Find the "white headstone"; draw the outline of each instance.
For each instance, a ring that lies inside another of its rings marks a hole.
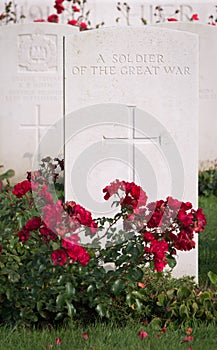
[[[215,26],[211,26],[195,23],[190,23],[176,22],[178,23],[163,24],[162,26],[172,29],[194,33],[199,35],[199,87],[200,91],[199,110],[199,161],[202,162],[217,159],[217,89],[216,85],[217,77],[217,29]]]
[[[66,200],[74,200],[93,212],[95,216],[111,216],[110,204],[103,200],[102,188],[116,179],[134,181],[146,191],[150,200],[163,199],[170,195],[181,200],[188,200],[197,206],[197,153],[198,75],[198,36],[187,33],[149,27],[143,28],[130,27],[106,29],[86,32],[66,38],[65,46],[66,96],[65,172]],[[179,256],[179,261],[175,272],[176,276],[187,275],[197,275],[197,250]]]
[[[40,23],[27,24],[0,27],[0,53],[1,51],[0,80],[0,163],[4,165],[5,170],[11,168],[15,170],[16,177],[13,179],[16,181],[23,179],[27,170],[35,169],[36,164],[43,156],[57,156],[62,150],[63,140],[63,34],[75,32],[76,29],[68,26]],[[50,129],[49,139],[48,136],[42,143],[43,135]],[[56,124],[62,118],[62,123]],[[33,168],[32,164],[33,160],[35,164]]]

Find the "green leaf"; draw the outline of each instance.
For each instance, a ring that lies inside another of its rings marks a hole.
[[[132,295],[131,294],[127,294],[126,298],[126,302],[129,307],[131,307],[132,303]]]
[[[194,316],[196,314],[198,310],[198,306],[196,302],[193,302],[192,307]]]
[[[184,286],[183,286],[179,288],[177,292],[177,296],[179,300],[184,300],[190,296],[191,295],[191,291],[188,287]]]
[[[65,294],[59,294],[56,299],[56,304],[58,309],[60,309],[64,306],[66,298]]]
[[[51,244],[53,250],[56,250],[60,248],[60,242],[56,242],[52,241]]]
[[[167,262],[170,268],[172,269],[176,266],[177,262],[175,258],[170,256],[168,257],[167,258]]]
[[[12,289],[7,289],[6,292],[7,299],[10,301],[12,300],[13,293]]]
[[[125,285],[125,281],[121,279],[117,279],[113,284],[111,288],[111,290],[114,294],[115,295],[119,294],[122,289],[123,291],[123,289]]]
[[[181,317],[185,317],[185,316],[189,317],[188,309],[186,305],[184,304],[182,304],[181,306],[180,304],[179,311]]]
[[[71,282],[67,282],[66,287],[66,292],[67,298],[71,299],[75,294],[75,289],[72,284]]]
[[[64,317],[64,313],[60,312],[59,312],[55,318],[55,320],[59,320],[63,318]]]
[[[212,293],[207,291],[203,292],[199,295],[199,300],[203,302],[203,301],[207,300],[211,300],[212,296]]]
[[[142,311],[142,307],[143,305],[140,301],[139,299],[135,299],[135,304],[136,308],[140,313]]]
[[[158,330],[161,328],[162,324],[162,322],[160,318],[155,317],[155,319],[154,317],[150,323],[151,328]]]
[[[167,304],[167,298],[165,294],[161,294],[158,296],[158,300],[157,305],[160,306],[166,306]]]
[[[66,302],[68,311],[68,315],[71,319],[76,313],[76,310],[74,306],[70,303],[67,301]]]
[[[132,268],[134,269],[130,269],[128,272],[128,274],[127,278],[131,281],[135,282],[136,281],[141,281],[143,277],[144,273],[143,272],[140,268]]]
[[[212,284],[217,288],[217,274],[216,274],[211,271],[209,271],[208,274],[208,276]]]
[[[92,284],[88,286],[87,291],[88,294],[93,295],[95,290],[95,288]]]
[[[141,299],[143,300],[144,298],[142,294],[137,291],[133,291],[132,294],[132,295],[138,299],[142,300]]]
[[[8,179],[14,176],[15,174],[14,170],[10,169],[8,171],[3,174],[0,175],[0,180]]]
[[[19,281],[20,279],[20,275],[14,271],[11,271],[8,276],[8,279],[13,283],[15,283]]]
[[[100,304],[98,304],[96,308],[97,311],[100,316],[100,317],[104,317],[106,314],[106,309],[104,305]]]
[[[46,319],[47,317],[46,313],[42,310],[43,304],[43,303],[44,302],[41,301],[37,302],[37,309],[39,313],[42,317]]]
[[[124,253],[130,253],[130,252],[134,245],[134,242],[129,242],[124,250]]]

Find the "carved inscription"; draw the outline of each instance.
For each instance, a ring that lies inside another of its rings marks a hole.
[[[96,64],[88,66],[86,65],[74,65],[71,71],[73,75],[80,75],[80,76],[88,74],[92,75],[107,76],[117,75],[124,76],[156,76],[161,74],[163,75],[186,76],[192,75],[191,74],[190,66],[170,65],[168,64],[166,59],[163,54],[155,53],[136,54],[122,53],[121,54],[113,53],[109,59],[105,58],[105,56],[99,53],[96,60]]]
[[[19,71],[41,72],[46,71],[57,71],[57,40],[55,35],[48,35],[37,33],[36,34],[18,35],[18,63]]]
[[[39,103],[43,101],[48,102],[56,101],[62,99],[63,93],[59,78],[54,76],[24,76],[20,76],[14,77],[13,84],[6,90],[4,86],[0,86],[0,102],[32,102]]]

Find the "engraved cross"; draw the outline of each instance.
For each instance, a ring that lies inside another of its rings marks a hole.
[[[35,135],[36,139],[37,160],[39,163],[41,160],[41,151],[40,147],[41,137],[41,130],[46,129],[47,129],[50,127],[55,127],[51,124],[42,123],[41,120],[41,112],[40,105],[36,105],[36,122],[31,124],[20,124],[20,127],[23,129],[35,129],[36,133]],[[32,155],[31,156],[32,158]]]
[[[133,166],[133,180],[135,183],[136,179],[136,172],[135,168],[136,158],[135,160],[136,154],[136,145],[140,144],[153,143],[161,145],[161,135],[157,136],[145,137],[141,136],[141,137],[136,135],[136,114],[135,112],[136,106],[130,105],[128,105],[129,117],[129,130],[128,137],[107,137],[103,135],[103,139],[107,141],[111,141],[114,142],[114,140],[119,141],[124,141],[131,145],[132,147],[132,152],[130,156],[131,158],[131,163]]]

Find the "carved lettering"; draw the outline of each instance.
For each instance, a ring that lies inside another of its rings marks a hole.
[[[162,53],[157,53],[113,53],[106,56],[99,53],[96,58],[96,64],[86,65],[85,66],[75,65],[72,67],[71,71],[74,76],[83,76],[87,75],[100,76],[112,76],[116,75],[123,76],[146,76],[148,77],[160,75],[171,75],[187,77],[192,74],[189,66],[186,66],[167,64],[167,60]]]
[[[105,61],[102,55],[100,54],[99,53],[99,58],[97,59],[97,63],[105,63]]]
[[[163,67],[165,71],[167,74],[178,75],[190,75],[190,67],[184,66],[185,67],[175,66],[165,66]]]
[[[151,53],[149,54],[137,54],[133,55],[129,54],[113,54],[112,57],[112,62],[115,63],[123,64],[124,63],[162,63],[164,62],[163,55],[161,54],[155,54]]]

